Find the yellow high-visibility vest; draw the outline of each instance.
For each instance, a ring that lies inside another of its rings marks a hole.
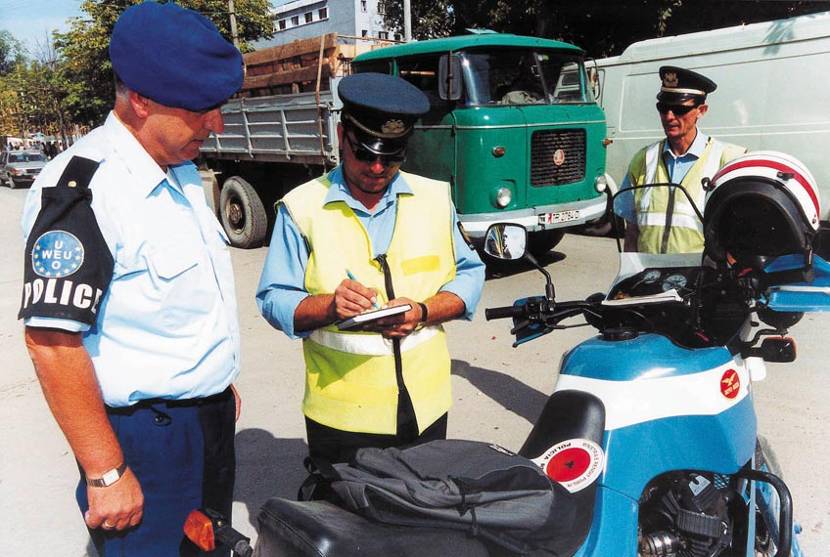
[[[650,253],[691,253],[702,252],[704,245],[703,226],[683,192],[674,192],[674,205],[672,213],[671,227],[664,251],[663,240],[671,190],[667,187],[634,189],[636,216],[639,230],[638,251]],[[681,182],[683,186],[700,211],[704,208],[705,194],[701,184],[703,178],[712,178],[724,164],[746,152],[745,148],[710,138],[700,158],[694,163]],[[670,178],[662,156],[664,139],[639,151],[632,160],[629,179],[632,185],[640,185],[669,182]]]
[[[380,434],[396,434],[398,388],[392,342],[376,333],[340,331],[334,324],[314,331],[303,343],[307,377],[302,411],[307,417],[326,426],[346,431]],[[452,214],[448,184],[401,172],[413,194],[398,194],[395,228],[386,255],[396,297],[406,297],[419,303],[436,294],[442,286],[455,277],[455,257],[452,238]],[[305,287],[310,294],[331,294],[346,276],[347,268],[367,287],[376,288],[380,305],[387,301],[383,269],[372,257],[374,253],[367,232],[350,207],[343,201],[324,203],[331,183],[326,176],[291,190],[282,201],[308,244],[309,258],[305,274]],[[450,380],[450,359],[443,326],[420,327],[401,341],[403,379],[412,401],[420,433],[449,410],[451,403]]]

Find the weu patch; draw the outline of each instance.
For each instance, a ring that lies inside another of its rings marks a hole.
[[[92,193],[88,185],[99,163],[79,157],[72,157],[55,187],[44,187],[41,193],[41,209],[30,232],[26,250],[28,256],[24,270],[24,281],[19,318],[42,317],[65,319],[93,325],[96,321],[98,305],[112,278],[113,270],[113,258],[99,228],[97,220],[91,206]]]
[[[73,274],[82,266],[84,259],[84,247],[78,238],[72,234],[62,230],[54,230],[42,234],[36,241],[31,254],[32,262],[32,267],[36,274],[44,278],[65,277]]]

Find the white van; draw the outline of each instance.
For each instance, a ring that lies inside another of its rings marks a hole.
[[[793,155],[802,161],[814,175],[822,192],[823,219],[830,213],[830,83],[830,11],[774,21],[643,41],[632,44],[620,56],[596,60],[595,70],[599,83],[599,101],[606,113],[609,138],[614,141],[607,148],[607,172],[614,185],[621,183],[629,162],[638,149],[664,137],[655,105],[660,83],[658,68],[663,65],[674,65],[698,71],[717,83],[717,90],[708,97],[709,110],[699,124],[706,133],[728,142],[745,146],[752,150],[777,150]]]

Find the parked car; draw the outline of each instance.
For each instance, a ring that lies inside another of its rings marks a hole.
[[[40,151],[5,151],[0,156],[0,183],[6,184],[13,189],[20,186],[27,185],[31,185],[39,173],[46,163],[46,158]]]

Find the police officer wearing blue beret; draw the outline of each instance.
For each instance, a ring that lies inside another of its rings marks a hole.
[[[47,401],[78,462],[81,475],[76,498],[100,555],[168,556],[190,551],[181,533],[188,511],[205,505],[230,515],[235,472],[234,431],[240,403],[232,384],[240,370],[240,340],[232,269],[225,235],[205,201],[199,174],[191,161],[209,134],[224,129],[220,106],[242,85],[242,56],[204,16],[171,3],[144,2],[126,9],[113,28],[109,53],[117,79],[115,104],[105,123],[47,164],[27,197],[22,223],[27,240],[21,315],[25,321],[26,342]]]
[[[405,80],[385,74],[365,73],[343,78],[337,91],[344,104],[338,131],[342,163],[328,174],[295,188],[279,202],[277,219],[257,293],[257,302],[264,318],[291,338],[302,338],[306,369],[306,384],[303,405],[310,456],[337,462],[347,462],[358,448],[398,446],[445,438],[450,400],[450,360],[442,323],[457,318],[471,319],[480,296],[484,278],[484,265],[462,236],[447,183],[400,171],[416,120],[430,109],[426,95]],[[362,328],[341,330],[337,323],[373,308],[410,305],[406,313],[365,323]]]
[[[707,96],[717,89],[715,82],[698,72],[675,66],[661,66],[659,70],[661,85],[657,97],[656,109],[666,138],[643,148],[633,157],[620,188],[658,183],[681,184],[698,208],[702,209],[705,193],[701,185],[703,179],[712,177],[727,162],[746,152],[744,147],[723,142],[702,132],[697,125],[708,111]],[[684,194],[676,193],[676,188],[639,188],[623,196],[617,204],[618,211],[626,220],[625,250],[651,253],[698,253],[703,251],[703,235],[702,224]]]

